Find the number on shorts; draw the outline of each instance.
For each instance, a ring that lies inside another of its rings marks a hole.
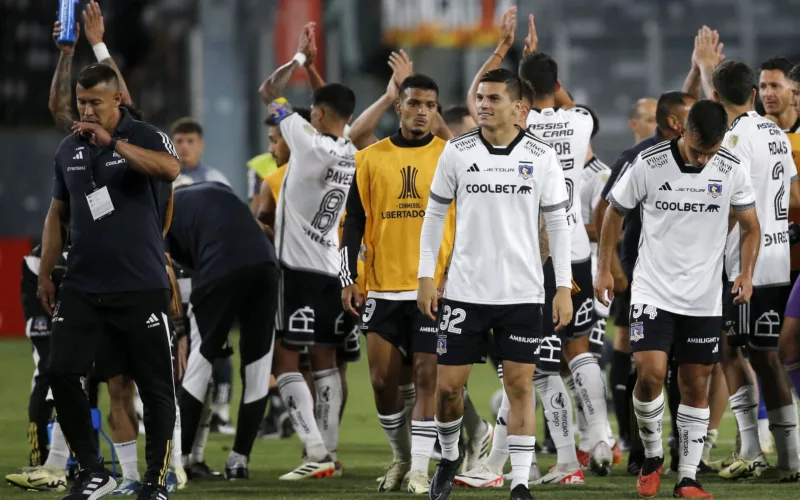
[[[365,304],[364,311],[362,315],[362,323],[368,323],[374,313],[376,307],[376,303],[375,299],[368,299]]]
[[[328,192],[323,198],[318,211],[314,216],[312,220],[311,225],[322,234],[326,234],[335,226],[338,221],[340,210],[345,201],[346,196],[343,190],[335,189]]]
[[[442,320],[440,323],[440,330],[449,332],[455,334],[459,334],[463,331],[456,326],[463,322],[466,316],[466,312],[460,308],[451,309],[450,305],[444,305]]]

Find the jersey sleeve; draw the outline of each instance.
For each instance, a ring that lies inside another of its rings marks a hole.
[[[645,198],[646,194],[645,170],[646,164],[638,157],[613,187],[609,195],[608,199],[618,212],[624,214],[631,210]]]
[[[449,154],[452,154],[451,145],[449,141],[440,155],[431,186],[429,197],[420,236],[420,258],[418,272],[418,278],[434,278],[446,222],[449,206],[455,197],[457,186],[456,174],[448,158]]]
[[[750,178],[745,169],[739,165],[735,165],[732,172],[732,181],[731,208],[738,211],[747,210],[755,206],[755,195]]]
[[[297,113],[293,113],[280,121],[279,125],[281,134],[293,154],[310,151],[312,148],[314,139],[317,134],[316,129],[307,121]]]
[[[346,213],[344,221],[341,243],[340,258],[341,256],[340,282],[343,289],[357,282],[358,275],[358,259],[366,226],[367,216],[364,203],[361,201],[364,197],[363,192],[369,190],[369,177],[367,165],[359,164],[363,156],[356,154],[356,173],[350,187],[346,203]]]
[[[63,171],[59,164],[57,157],[54,163],[54,173],[52,194],[52,198],[61,201],[70,201],[69,193],[65,181]]]
[[[132,144],[152,151],[167,153],[176,158],[180,159],[168,135],[151,125],[147,124],[142,124],[135,137],[135,141],[128,141]]]
[[[455,197],[457,186],[456,174],[448,159],[452,152],[451,144],[448,143],[440,155],[430,190],[430,199],[441,204],[449,205]]]
[[[564,176],[558,160],[555,151],[551,149],[546,160],[546,167],[547,175],[543,176],[543,180],[542,191],[540,197],[540,208],[543,213],[553,212],[562,208],[566,208],[568,204],[568,195]]]

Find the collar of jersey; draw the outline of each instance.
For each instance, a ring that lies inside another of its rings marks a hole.
[[[702,172],[710,162],[706,163],[702,168],[698,168],[694,166],[690,165],[686,165],[681,155],[677,144],[680,137],[676,137],[670,141],[670,149],[674,159],[675,163],[677,164],[680,171],[685,174],[698,174]]]
[[[484,137],[480,126],[478,136],[489,153],[493,155],[503,155],[508,156],[515,148],[518,143],[522,140],[525,135],[526,130],[518,127],[518,135],[507,147],[496,147],[490,144]]]
[[[121,117],[116,129],[115,135],[120,136],[125,135],[129,132],[133,122],[133,119],[128,110],[123,107],[120,108]]]
[[[426,146],[432,142],[434,135],[431,133],[420,139],[408,139],[404,138],[399,128],[398,131],[390,137],[390,140],[395,146],[403,148],[413,148]]]

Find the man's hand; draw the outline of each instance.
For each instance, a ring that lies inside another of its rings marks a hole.
[[[733,294],[737,294],[734,298],[734,304],[738,305],[747,303],[749,302],[753,292],[752,285],[752,276],[743,274],[740,274],[735,280],[731,291]]]
[[[559,287],[554,297],[552,307],[552,318],[555,332],[559,331],[565,327],[571,322],[573,314],[573,305],[571,295],[571,289],[566,287]]]
[[[50,317],[52,316],[55,305],[56,287],[49,276],[44,276],[40,274],[38,281],[37,295],[43,307]]]
[[[515,40],[515,34],[517,23],[517,6],[513,6],[506,10],[502,17],[501,32],[499,45],[507,50],[512,46]]]
[[[177,378],[181,380],[186,371],[188,355],[188,336],[183,336],[177,340]]]
[[[316,56],[316,47],[314,30],[315,26],[315,22],[309,22],[302,28],[298,46],[298,52],[299,52],[306,56],[306,59]]]
[[[405,79],[413,74],[413,63],[410,58],[404,50],[400,49],[400,52],[391,52],[388,63],[393,72],[392,80],[399,89]]]
[[[437,319],[438,307],[438,301],[439,299],[437,289],[432,278],[419,278],[419,285],[417,302],[419,310],[427,317],[434,321]]]
[[[308,51],[306,60],[303,67],[307,68],[312,67],[318,53],[318,49],[316,43],[316,39],[312,32],[311,42]]]
[[[614,297],[614,279],[609,269],[602,270],[598,269],[594,282],[594,286],[595,296],[600,302],[606,306],[608,306]]]
[[[103,16],[99,5],[93,0],[91,0],[82,14],[86,31],[86,40],[93,46],[103,42],[104,28]]]
[[[353,284],[344,288],[341,295],[342,299],[342,303],[344,310],[357,317],[359,316],[359,310],[364,303],[364,296],[359,293],[357,284]]]
[[[103,127],[96,123],[84,122],[76,122],[72,127],[72,131],[84,137],[89,139],[91,143],[99,147],[105,148],[110,145],[112,137]]]
[[[724,44],[719,42],[719,34],[716,30],[712,30],[704,25],[698,32],[695,42],[695,48],[692,57],[692,64],[699,69],[708,68],[712,69],[718,65],[725,57],[722,51]]]
[[[60,43],[56,40],[60,34],[62,30],[60,21],[56,21],[54,24],[53,33],[53,39],[56,45],[61,52],[65,54],[72,55],[74,54],[75,46],[79,40],[80,30],[80,24],[76,22],[75,25],[75,43]]]
[[[537,50],[539,41],[534,22],[534,15],[530,13],[528,20],[528,34],[524,40],[523,56],[529,55],[533,53]]]

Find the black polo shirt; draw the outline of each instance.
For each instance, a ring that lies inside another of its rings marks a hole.
[[[270,264],[278,266],[274,247],[254,218],[248,206],[226,185],[213,181],[195,184],[177,189],[174,194],[174,213],[167,239],[167,246],[173,259],[194,270],[193,289],[202,288],[224,277],[232,272],[249,267]]]
[[[619,249],[619,257],[622,268],[630,280],[633,276],[633,269],[638,256],[638,250],[642,226],[640,210],[629,210],[625,217],[623,239]],[[628,169],[641,152],[657,144],[666,140],[656,128],[654,135],[644,139],[632,147],[623,152],[611,168],[611,172],[602,192],[601,196],[606,199],[614,185]]]
[[[170,184],[138,172],[115,151],[95,146],[80,135],[72,134],[63,140],[56,152],[53,198],[69,203],[71,248],[67,261],[67,268],[62,287],[86,293],[106,293],[163,289],[170,287],[165,265],[163,233],[163,219],[170,192]],[[126,109],[121,109],[121,119],[113,136],[142,148],[177,155],[167,135],[148,123],[134,120]],[[107,187],[114,211],[106,217],[96,220],[92,217],[86,196],[93,191],[92,180],[97,188]]]

